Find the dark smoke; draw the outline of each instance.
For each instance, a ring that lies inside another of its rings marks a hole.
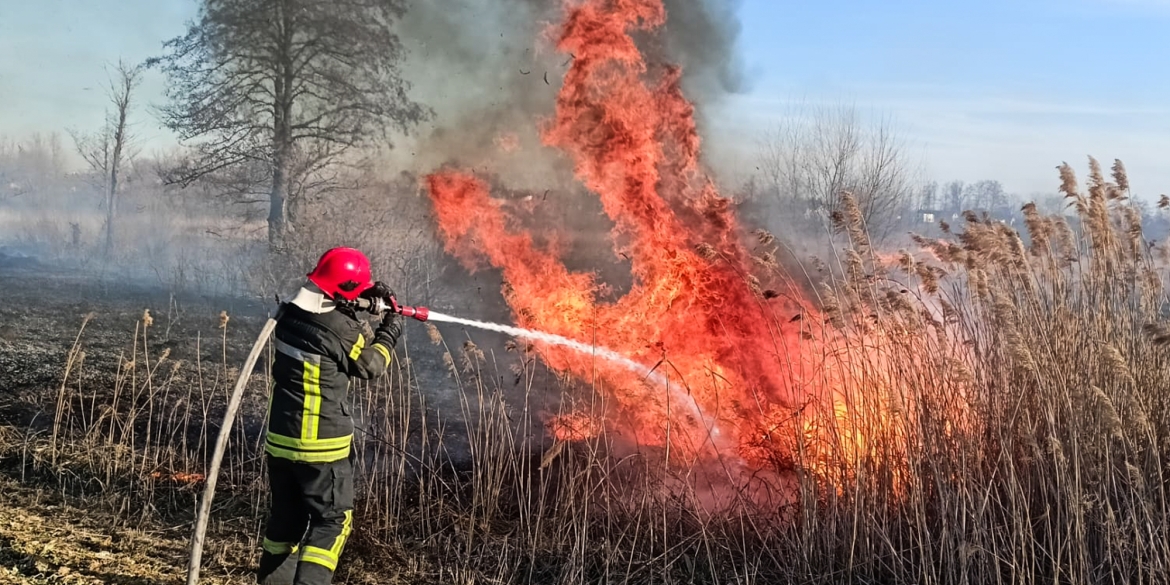
[[[500,173],[514,188],[529,189],[567,188],[573,181],[570,167],[558,153],[541,148],[537,123],[552,113],[561,78],[569,63],[567,57],[555,52],[550,35],[563,15],[564,2],[557,0],[415,0],[402,24],[401,34],[411,51],[406,73],[415,85],[412,95],[435,110],[434,121],[421,130],[413,147],[403,148],[395,159],[421,174],[447,163]],[[665,29],[640,40],[650,60],[683,66],[685,91],[698,108],[701,125],[704,111],[727,94],[742,91],[747,84],[737,44],[741,28],[736,15],[742,0],[664,0],[669,15]],[[514,133],[519,149],[507,150],[500,148]]]
[[[700,106],[707,105],[729,93],[738,93],[748,88],[741,55],[737,43],[742,28],[737,15],[742,0],[664,0],[668,13],[668,23],[666,31],[667,60],[683,66],[689,96]]]
[[[539,118],[551,115],[565,60],[538,37],[557,16],[557,4],[527,0],[415,0],[402,24],[401,36],[411,52],[405,71],[414,86],[411,96],[435,110],[432,122],[418,131],[411,159],[402,162],[411,170],[423,174],[449,163],[482,171],[487,168],[507,177],[515,188],[547,188],[551,179],[559,177],[558,184],[571,177],[571,169],[558,164],[555,155],[542,151],[536,125]],[[503,147],[513,134],[517,140],[514,151]]]

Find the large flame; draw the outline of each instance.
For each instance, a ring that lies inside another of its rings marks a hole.
[[[650,68],[630,35],[662,26],[667,16],[661,0],[588,0],[571,4],[559,32],[557,49],[574,57],[557,100],[555,116],[543,130],[544,144],[562,149],[573,159],[578,179],[599,196],[613,227],[615,251],[630,259],[635,284],[623,298],[611,303],[598,302],[598,285],[592,274],[570,272],[554,252],[538,249],[528,232],[510,229],[510,219],[483,180],[459,170],[443,170],[426,178],[446,247],[472,269],[486,261],[501,270],[505,283],[504,294],[520,327],[534,328],[613,349],[655,369],[651,378],[561,347],[539,347],[549,367],[603,383],[601,389],[611,400],[606,420],[632,430],[639,444],[668,445],[678,454],[692,458],[734,453],[753,462],[776,454],[760,446],[783,419],[791,419],[804,398],[796,385],[802,342],[799,324],[788,321],[807,310],[794,290],[774,284],[766,291],[754,271],[752,252],[728,203],[699,165],[700,143],[692,104],[682,94],[678,67]]]

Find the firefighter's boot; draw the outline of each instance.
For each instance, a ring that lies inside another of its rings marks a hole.
[[[257,573],[257,584],[262,585],[292,585],[296,574],[298,559],[298,555],[289,553],[275,554],[264,551],[261,556]]]

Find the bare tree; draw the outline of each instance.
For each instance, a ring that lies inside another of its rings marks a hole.
[[[133,156],[130,151],[132,139],[129,129],[129,116],[134,92],[141,79],[141,66],[134,66],[120,61],[109,78],[107,93],[111,108],[107,111],[105,123],[101,130],[90,134],[71,132],[77,151],[97,176],[105,198],[106,217],[104,254],[108,257],[112,253],[115,230],[114,226],[118,204],[118,193],[120,174],[125,162]]]
[[[944,189],[944,201],[948,211],[957,213],[966,209],[967,201],[966,195],[967,193],[964,182],[956,180],[947,183]]]
[[[1004,207],[1008,202],[1008,196],[1001,184],[994,180],[983,180],[966,186],[964,198],[966,204],[975,210],[990,211]]]
[[[763,176],[765,190],[782,205],[794,205],[824,217],[836,207],[841,192],[849,191],[856,197],[872,239],[879,241],[888,235],[904,208],[913,204],[915,172],[900,140],[888,120],[866,125],[853,107],[815,107],[794,117],[768,132],[760,142],[757,166]]]
[[[408,83],[400,76],[399,64],[405,51],[393,28],[405,11],[405,0],[202,0],[199,15],[184,34],[165,43],[165,55],[151,61],[169,75],[168,104],[161,109],[162,120],[194,149],[192,158],[174,172],[168,180],[185,186],[213,174],[229,174],[241,194],[262,195],[268,200],[268,235],[270,244],[279,247],[296,220],[295,215],[304,193],[327,185],[354,149],[388,137],[389,128],[405,130],[428,115],[427,110],[407,97]]]
[[[923,209],[936,209],[940,187],[937,181],[930,181],[922,185],[919,194],[919,207]]]

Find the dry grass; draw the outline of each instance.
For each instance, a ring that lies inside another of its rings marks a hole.
[[[929,249],[931,272],[904,260],[888,274],[876,258],[849,256],[833,303],[870,317],[846,324],[858,334],[840,337],[846,346],[876,338],[888,347],[865,359],[875,370],[845,384],[845,392],[862,394],[864,381],[880,379],[903,404],[886,409],[882,423],[861,428],[861,433],[895,434],[886,457],[877,451],[849,466],[852,477],[838,483],[847,502],[817,515],[812,561],[798,574],[819,581],[817,566],[843,566],[851,580],[902,583],[1039,583],[1166,582],[1170,570],[1164,464],[1167,446],[1166,391],[1170,386],[1170,361],[1157,333],[1163,330],[1165,264],[1151,256],[1129,201],[1123,165],[1115,163],[1113,182],[1106,182],[1096,161],[1090,161],[1089,191],[1081,193],[1071,167],[1061,168],[1062,188],[1077,214],[1071,217],[1045,217],[1026,207],[1027,242],[1006,225],[970,214],[953,242],[919,241]],[[880,489],[882,476],[903,482],[906,491]]]
[[[72,505],[55,494],[29,487],[0,476],[0,583],[28,585],[57,584],[88,585],[177,585],[185,582],[182,567],[174,562],[185,552],[185,530],[173,529],[144,530],[109,526],[107,515]],[[245,567],[234,567],[207,578],[204,582],[216,585],[241,585],[255,582]],[[240,546],[236,543],[220,541],[210,553],[221,557],[226,553],[237,556]]]
[[[1164,464],[1170,451],[1170,356],[1166,347],[1164,263],[1144,241],[1128,200],[1128,179],[1119,161],[1109,182],[1093,161],[1085,193],[1067,165],[1060,175],[1075,216],[1048,217],[1026,208],[1026,234],[970,213],[945,241],[918,240],[923,249],[882,260],[871,248],[849,197],[836,220],[848,241],[819,302],[824,319],[799,322],[822,367],[806,381],[818,399],[778,426],[774,439],[788,445],[788,457],[775,470],[788,484],[754,492],[732,485],[731,505],[711,514],[709,489],[691,475],[665,466],[662,452],[623,450],[613,434],[588,442],[550,444],[529,432],[538,416],[529,399],[554,387],[522,344],[508,344],[513,356],[498,356],[467,343],[445,357],[460,392],[461,428],[432,413],[405,345],[389,376],[354,388],[361,451],[358,520],[338,582],[375,583],[1164,583],[1170,581],[1170,513]],[[236,374],[225,357],[217,364],[168,362],[143,319],[110,387],[85,387],[75,373],[87,365],[80,335],[51,406],[52,428],[14,441],[26,470],[136,526],[187,520],[227,389]],[[254,550],[265,506],[260,438],[266,379],[257,374],[226,463],[212,532],[249,535]],[[774,238],[761,232],[758,282],[768,281]],[[468,437],[467,460],[452,459],[452,436]],[[226,560],[210,560],[208,571],[223,570]],[[566,393],[566,402],[590,396]],[[447,344],[433,329],[430,341]]]

